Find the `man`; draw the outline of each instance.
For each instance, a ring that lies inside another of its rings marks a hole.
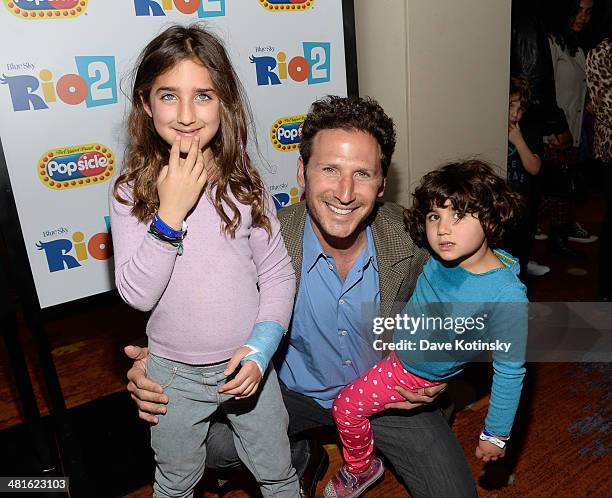
[[[317,481],[325,473],[326,456],[317,442],[303,439],[308,430],[324,427],[335,428],[330,410],[334,398],[342,388],[365,372],[379,357],[373,348],[372,319],[375,315],[393,316],[401,310],[411,294],[428,254],[414,245],[403,226],[402,207],[393,204],[376,202],[384,193],[387,175],[395,145],[394,124],[375,101],[360,98],[327,97],[313,104],[303,126],[298,163],[298,181],[305,194],[305,201],[279,211],[282,233],[296,272],[298,290],[288,339],[276,362],[284,399],[290,418],[289,433],[293,441],[294,464],[301,478],[302,496],[314,496]],[[388,460],[415,497],[434,496],[476,496],[474,484],[462,450],[439,410],[430,407],[413,410],[416,406],[428,404],[445,386],[416,394],[397,386],[397,390],[407,401],[395,403],[371,421],[377,448]],[[145,379],[146,350],[128,347],[126,353],[137,360],[128,374],[128,388],[138,405],[141,418],[155,423],[167,399],[159,386]],[[235,453],[229,431],[223,423],[214,423],[208,436],[209,465],[218,466],[220,461],[232,461]]]

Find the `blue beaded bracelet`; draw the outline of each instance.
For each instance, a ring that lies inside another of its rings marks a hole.
[[[186,224],[187,223],[183,222],[183,230],[176,230],[168,225],[161,219],[157,213],[155,213],[153,218],[152,225],[164,235],[170,238],[175,239],[181,239],[185,235],[186,229]]]

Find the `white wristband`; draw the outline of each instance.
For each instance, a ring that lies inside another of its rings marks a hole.
[[[485,434],[484,432],[481,432],[479,439],[483,441],[487,441],[502,449],[505,448],[507,441],[502,440],[492,435]]]

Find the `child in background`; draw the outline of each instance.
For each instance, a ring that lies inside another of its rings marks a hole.
[[[167,411],[151,429],[151,440],[156,462],[154,497],[191,496],[204,471],[209,418],[220,407],[231,423],[239,456],[256,478],[264,496],[295,498],[299,492],[298,479],[291,463],[287,432],[288,420],[275,371],[268,364],[289,324],[295,289],[295,275],[281,236],[272,200],[247,154],[247,111],[240,84],[221,41],[198,26],[172,26],[151,41],[142,52],[136,68],[128,126],[129,141],[125,167],[113,187],[110,210],[114,244],[116,285],[122,298],[136,309],[152,312],[147,325],[149,348],[147,376],[162,385],[169,398]]]
[[[493,353],[493,386],[488,414],[476,448],[476,456],[486,462],[503,457],[520,396],[525,371],[522,348],[527,328],[526,289],[518,278],[519,268],[517,260],[507,253],[495,247],[519,209],[519,198],[489,166],[479,161],[473,160],[462,163],[451,163],[424,176],[414,195],[414,207],[405,211],[406,226],[416,244],[426,244],[432,254],[417,281],[416,288],[404,311],[404,315],[421,316],[420,311],[437,302],[472,310],[484,308],[487,319],[486,328],[490,338],[510,341],[511,351]],[[332,411],[343,446],[345,465],[326,485],[324,495],[328,498],[358,497],[385,472],[381,460],[373,455],[374,441],[368,418],[385,409],[385,405],[402,399],[395,389],[399,386],[415,391],[445,381],[461,372],[470,355],[451,353],[444,362],[439,356],[433,361],[418,361],[419,353],[397,350],[379,362],[360,378],[342,390],[334,402]],[[391,345],[401,344],[406,336],[397,327]],[[457,328],[445,331],[450,344],[453,337],[464,337]],[[428,335],[410,335],[417,343]]]
[[[513,254],[520,259],[521,276],[541,276],[549,272],[551,268],[529,260],[532,244],[537,228],[537,214],[539,197],[535,177],[540,172],[543,149],[542,135],[534,126],[521,128],[521,120],[530,100],[530,87],[528,79],[522,75],[512,75],[510,81],[510,89],[508,127],[508,145],[507,176],[508,182],[514,191],[522,196],[524,209],[518,226],[508,234],[508,244]]]

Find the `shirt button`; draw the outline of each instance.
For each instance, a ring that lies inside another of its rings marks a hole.
[[[347,360],[345,360],[344,363],[346,365],[351,365],[352,363],[353,362],[349,359]]]
[[[331,270],[335,269],[333,267],[333,265],[329,264],[328,264],[328,268]]]
[[[340,298],[338,302],[341,306],[343,304],[345,303],[344,299]]]
[[[348,331],[344,330],[341,330],[340,333],[340,335],[344,336],[348,335]]]

